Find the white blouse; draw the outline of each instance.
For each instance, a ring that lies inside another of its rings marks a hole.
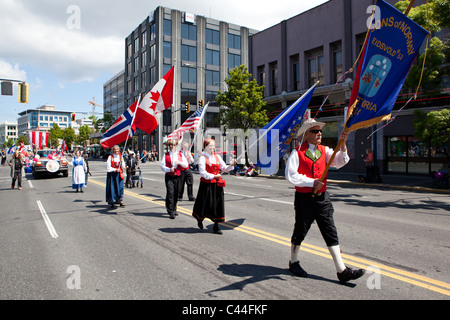
[[[200,157],[198,161],[199,171],[201,177],[207,180],[211,180],[214,179],[214,175],[206,171],[206,156],[209,160],[210,164],[216,164],[216,157],[206,152],[203,152],[202,156]],[[220,164],[220,170],[224,172],[228,172],[234,168],[234,165],[227,166],[220,155],[216,156],[219,160]]]
[[[126,168],[125,162],[124,161],[122,156],[122,160],[120,155],[113,154],[112,157],[110,155],[108,158],[106,165],[107,172],[116,172],[116,168],[113,167],[111,163],[111,158],[116,164],[116,165],[120,162],[122,162],[121,165],[123,171],[125,172]]]
[[[297,150],[293,150],[287,162],[285,170],[285,176],[287,180],[295,186],[302,187],[313,187],[315,179],[307,177],[306,175],[300,174],[298,173],[299,161],[298,154]],[[338,169],[342,167],[349,162],[350,159],[347,152],[337,151],[334,159],[330,166]],[[326,155],[326,160],[327,164],[333,153],[335,151],[328,147],[325,147]],[[309,149],[314,153],[316,146],[309,143]]]

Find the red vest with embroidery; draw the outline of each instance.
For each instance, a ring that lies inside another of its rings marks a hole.
[[[326,160],[326,155],[325,146],[321,145],[317,145],[317,150],[321,151],[321,156],[317,159],[314,160],[307,156],[306,152],[309,148],[309,144],[305,141],[298,150],[299,165],[298,169],[298,173],[314,179],[320,179],[325,170],[327,165]],[[296,191],[303,193],[312,193],[314,188],[308,187],[299,187],[295,186]],[[326,185],[327,181],[326,177],[323,181],[324,185],[317,193],[321,193],[326,191]]]
[[[211,163],[206,155],[205,158],[205,168],[207,172],[211,174],[216,175],[220,173],[220,162],[218,157],[215,153],[214,155],[216,163],[217,164],[211,164]],[[216,183],[217,181],[216,179],[208,180],[202,177],[199,180],[207,183]]]
[[[181,171],[179,168],[182,166],[177,165],[174,170],[174,172],[166,172],[167,175],[174,176],[179,176],[181,175]],[[165,155],[165,157],[166,167],[171,168],[172,168],[172,164],[170,154],[168,151]],[[181,162],[182,162],[182,154],[179,152],[177,153],[178,157],[178,161]]]

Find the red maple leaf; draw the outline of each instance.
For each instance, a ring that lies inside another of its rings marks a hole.
[[[156,92],[151,92],[151,100],[155,101],[150,108],[151,109],[155,112],[156,107],[160,97],[160,92],[158,91],[154,91]]]

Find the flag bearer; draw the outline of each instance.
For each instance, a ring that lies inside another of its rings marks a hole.
[[[300,265],[298,256],[301,244],[305,237],[312,223],[316,221],[322,235],[335,264],[338,279],[342,283],[359,278],[365,273],[364,269],[353,270],[345,266],[342,259],[339,244],[338,236],[333,217],[334,210],[327,189],[327,182],[325,178],[321,183],[320,178],[325,171],[327,164],[334,151],[328,147],[321,145],[323,122],[318,122],[313,119],[308,119],[298,131],[297,135],[302,142],[300,146],[290,154],[285,171],[286,179],[294,185],[296,190],[294,206],[295,210],[295,224],[291,242],[291,258],[289,262],[289,270],[295,275],[301,277],[308,277],[307,273]],[[344,140],[331,165],[336,168],[342,168],[349,160],[346,147],[347,133],[342,133],[340,139]]]
[[[176,152],[176,148],[177,142],[169,139],[164,143],[169,149],[162,158],[160,165],[161,170],[167,174],[165,174],[166,196],[166,209],[170,217],[170,219],[174,219],[177,214],[177,203],[179,195],[179,180],[181,173],[181,168],[187,168],[188,164],[187,160],[181,152]]]

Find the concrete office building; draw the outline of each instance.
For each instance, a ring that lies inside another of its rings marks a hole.
[[[354,64],[362,47],[367,29],[367,21],[370,17],[369,7],[374,2],[370,0],[332,0],[277,24],[250,37],[249,44],[249,59],[250,71],[260,85],[265,85],[265,100],[273,116],[293,103],[304,92],[318,80],[319,84],[310,103],[311,115],[315,116],[324,99],[340,77],[346,73]],[[351,162],[341,170],[349,172],[364,172],[365,149],[371,148],[383,173],[410,173],[427,174],[441,167],[443,163],[450,161],[448,153],[442,152],[421,142],[414,138],[413,111],[418,108],[424,111],[439,110],[449,106],[448,94],[432,100],[424,98],[409,104],[395,120],[393,124],[379,130],[369,139],[370,134],[385,124],[358,130],[350,135],[347,143]],[[337,138],[344,126],[344,109],[348,104],[353,84],[354,73],[347,73],[342,81],[338,83],[325,103],[323,110],[317,114],[317,118],[327,123],[323,133],[323,144],[333,147],[337,145]],[[410,96],[400,96],[394,110],[398,110]],[[387,0],[391,5],[395,4],[397,0]],[[425,1],[416,1],[417,6]],[[445,30],[442,36],[448,35]]]
[[[132,104],[137,98],[139,94],[144,94],[150,91],[155,84],[174,65],[174,100],[173,107],[165,111],[158,128],[150,136],[143,132],[138,132],[138,150],[156,150],[160,154],[164,151],[162,143],[164,137],[178,127],[197,109],[198,101],[203,98],[205,104],[209,101],[214,102],[218,90],[225,91],[223,81],[228,75],[228,71],[241,64],[248,64],[248,37],[257,32],[244,27],[205,17],[159,6],[125,39],[124,100],[124,109]],[[216,119],[218,111],[218,105],[211,103],[206,116],[206,127],[219,127]],[[186,102],[190,103],[190,114],[182,110]]]

